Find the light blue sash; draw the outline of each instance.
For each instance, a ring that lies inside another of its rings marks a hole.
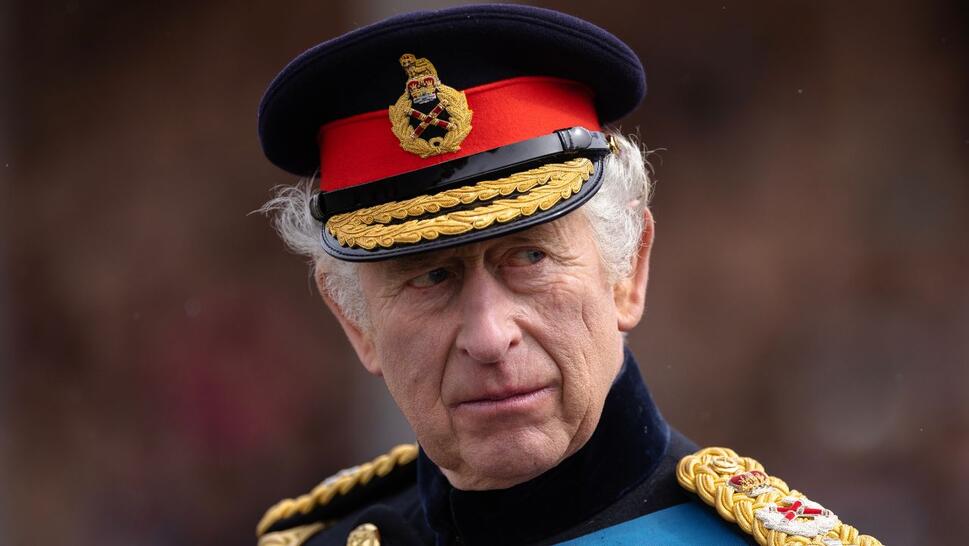
[[[687,502],[622,523],[560,544],[564,546],[608,546],[647,545],[668,546],[687,545],[722,546],[744,546],[749,544],[740,528],[719,518],[713,510],[697,502]]]

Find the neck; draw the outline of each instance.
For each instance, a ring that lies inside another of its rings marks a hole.
[[[669,429],[653,403],[639,373],[638,366],[627,350],[623,366],[606,399],[598,427],[586,444],[556,467],[533,479],[506,489],[482,491],[467,491],[454,488],[422,451],[418,463],[418,481],[423,505],[428,522],[438,536],[438,544],[448,544],[460,539],[463,544],[518,544],[531,542],[553,535],[590,517],[615,502],[625,493],[646,479],[655,469],[669,442]]]

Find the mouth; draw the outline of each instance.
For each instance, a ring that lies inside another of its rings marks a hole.
[[[552,394],[552,388],[547,386],[535,388],[518,389],[486,394],[476,398],[457,403],[452,407],[459,412],[465,412],[479,415],[496,414],[510,412],[526,412],[533,409]]]

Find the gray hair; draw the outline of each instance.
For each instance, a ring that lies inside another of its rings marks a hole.
[[[642,147],[634,135],[624,136],[610,129],[619,153],[608,155],[604,161],[603,181],[600,189],[580,210],[588,219],[604,265],[613,283],[631,274],[633,259],[639,249],[644,227],[644,214],[652,194],[651,168],[647,160],[648,151]],[[257,211],[272,216],[272,225],[292,252],[308,257],[315,271],[324,274],[326,292],[351,322],[366,329],[369,325],[365,298],[359,286],[357,269],[358,263],[343,261],[332,257],[323,250],[321,240],[322,224],[312,216],[309,204],[318,184],[316,178],[306,178],[293,185],[283,185],[273,189],[274,196]]]

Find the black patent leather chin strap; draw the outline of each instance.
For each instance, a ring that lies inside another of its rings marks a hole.
[[[583,127],[574,127],[555,131],[550,134],[431,166],[423,169],[336,191],[317,193],[311,201],[311,211],[315,219],[324,222],[333,215],[392,201],[397,201],[423,195],[431,194],[492,177],[497,177],[559,160],[564,161],[577,157],[598,158],[610,152],[610,142],[602,132],[590,131]]]

